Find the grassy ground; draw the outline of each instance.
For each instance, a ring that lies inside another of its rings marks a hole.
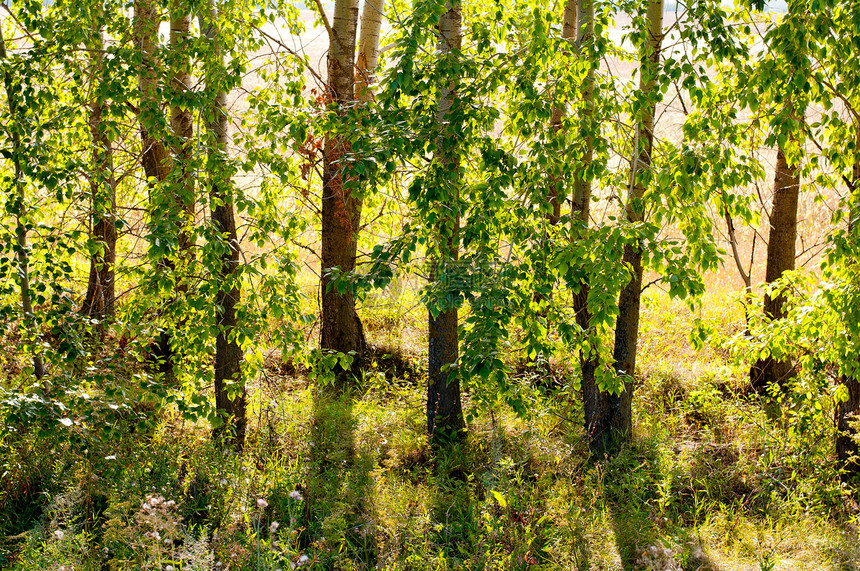
[[[433,457],[425,441],[420,315],[404,306],[367,305],[365,323],[371,338],[388,347],[377,351],[362,387],[349,394],[322,396],[300,368],[274,360],[252,387],[251,431],[246,451],[239,455],[214,449],[203,427],[166,408],[152,430],[93,443],[86,449],[39,440],[19,443],[7,464],[0,491],[0,568],[24,570],[61,569],[376,569],[777,570],[860,569],[860,543],[855,525],[857,509],[831,469],[829,409],[814,418],[788,403],[780,420],[768,420],[760,403],[741,397],[746,364],[730,360],[724,343],[742,330],[743,310],[728,294],[706,299],[698,316],[654,291],[643,309],[640,380],[635,399],[636,432],[633,444],[609,461],[588,457],[582,436],[581,405],[575,397],[575,378],[556,367],[567,385],[535,398],[529,417],[518,418],[502,408],[474,418],[466,445]],[[715,334],[704,348],[695,351],[687,340],[695,316],[707,323]]]

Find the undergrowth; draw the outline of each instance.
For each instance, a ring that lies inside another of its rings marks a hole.
[[[574,397],[576,381],[562,365],[553,364],[556,382],[535,392],[529,414],[521,418],[502,408],[474,417],[464,446],[431,452],[426,441],[421,353],[383,342],[366,361],[368,369],[354,390],[334,395],[316,386],[301,367],[272,358],[252,389],[249,438],[241,455],[214,447],[205,429],[165,406],[147,431],[88,446],[34,438],[4,443],[0,504],[0,568],[20,570],[214,570],[336,569],[340,570],[551,569],[699,570],[860,569],[855,502],[831,469],[832,411],[826,401],[818,408],[805,401],[780,403],[781,417],[769,418],[762,403],[741,393],[745,364],[727,361],[725,345],[737,332],[738,315],[717,308],[695,316],[657,296],[643,311],[642,371],[634,397],[636,433],[632,444],[610,459],[590,457],[583,438],[581,403]],[[716,332],[703,350],[692,351],[687,339],[696,317]],[[386,328],[386,315],[368,321],[376,328]],[[532,383],[535,375],[522,374],[519,382]]]

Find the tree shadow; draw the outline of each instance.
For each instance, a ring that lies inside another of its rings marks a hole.
[[[318,391],[314,397],[313,416],[311,426],[310,461],[305,508],[306,532],[300,543],[317,555],[316,564],[322,569],[342,568],[347,561],[356,568],[375,569],[378,553],[374,530],[376,519],[372,501],[373,484],[371,475],[374,465],[374,459],[370,451],[356,445],[355,436],[357,421],[353,413],[353,392],[349,389],[342,391]]]
[[[603,464],[603,491],[610,514],[615,543],[623,568],[627,571],[638,569],[671,569],[673,559],[685,571],[721,571],[705,552],[691,527],[687,523],[675,496],[681,492],[672,486],[680,479],[661,464],[657,442],[647,440],[623,447],[614,457],[605,460],[593,459]]]
[[[432,491],[430,515],[430,533],[432,542],[443,556],[456,568],[459,562],[474,552],[476,534],[476,530],[480,523],[479,509],[472,500],[473,492],[467,458],[469,440],[460,443],[448,444],[432,449],[432,466],[428,474],[428,484]]]

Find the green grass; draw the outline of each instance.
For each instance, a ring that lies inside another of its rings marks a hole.
[[[860,569],[860,546],[855,525],[857,509],[826,465],[832,462],[825,412],[813,418],[788,402],[783,419],[769,421],[760,403],[738,397],[746,364],[728,362],[725,341],[739,331],[743,310],[724,297],[707,300],[698,316],[717,332],[709,346],[695,352],[686,341],[694,318],[683,307],[655,294],[644,307],[634,442],[611,460],[598,460],[587,455],[581,428],[581,404],[563,391],[543,396],[523,419],[502,408],[475,416],[466,445],[434,454],[426,445],[421,347],[407,340],[421,338],[419,318],[410,316],[394,335],[388,307],[367,319],[370,338],[388,346],[376,352],[363,383],[351,393],[332,395],[319,391],[299,370],[274,363],[253,386],[249,441],[241,456],[212,447],[203,424],[192,424],[166,409],[151,432],[106,443],[99,449],[62,448],[37,440],[18,444],[16,468],[4,474],[0,507],[0,569],[211,569],[282,570],[291,568],[424,570],[463,569],[747,570]]]

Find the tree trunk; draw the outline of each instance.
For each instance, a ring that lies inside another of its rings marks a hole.
[[[112,143],[107,135],[102,119],[105,107],[105,103],[100,94],[95,96],[91,102],[89,124],[93,147],[92,157],[93,165],[93,173],[90,179],[92,202],[92,239],[98,246],[99,250],[91,255],[88,286],[81,312],[91,317],[102,319],[115,316],[115,268],[117,233],[115,224],[116,216],[116,179],[114,175]],[[104,74],[104,65],[102,32],[100,26],[94,33],[94,49],[91,56],[92,61],[93,85],[101,84]]]
[[[96,95],[90,103],[90,117],[89,124],[93,145],[93,173],[90,179],[90,190],[92,194],[92,207],[93,215],[92,240],[99,245],[99,250],[93,253],[90,259],[90,275],[87,285],[87,291],[81,310],[83,314],[100,319],[114,316],[114,302],[116,294],[114,265],[116,261],[116,178],[113,171],[113,147],[102,122],[105,105],[101,95]],[[102,32],[100,26],[93,35],[94,45],[92,57],[93,86],[100,84],[104,76],[104,61]]]
[[[173,153],[178,172],[175,192],[178,204],[183,212],[178,239],[179,254],[185,259],[192,257],[194,216],[195,204],[194,175],[192,162],[193,156],[193,115],[189,101],[184,104],[173,104],[171,108],[171,127],[173,134]],[[189,58],[190,24],[191,19],[188,2],[184,0],[171,0],[171,9],[170,43],[174,58],[173,75],[170,91],[174,93],[174,99],[184,100],[191,87],[191,79]],[[181,284],[180,289],[187,289],[186,284]]]
[[[16,219],[17,259],[20,294],[23,316],[24,329],[21,334],[22,339],[39,340],[38,326],[34,316],[30,294],[29,265],[29,250],[27,240],[26,213],[26,191],[22,163],[24,150],[21,141],[18,121],[18,86],[15,82],[10,71],[6,69],[4,75],[4,83],[8,101],[11,138],[16,190],[14,214]],[[34,374],[38,380],[45,376],[45,368],[37,348],[33,353]],[[4,38],[0,28],[0,59],[7,63],[8,57]]]
[[[841,477],[846,483],[860,474],[860,451],[856,442],[857,432],[849,423],[857,420],[860,413],[860,382],[856,376],[843,374],[840,381],[845,387],[848,396],[847,400],[838,404],[835,411],[837,430],[836,450],[838,463],[843,472]],[[855,161],[853,167],[853,185],[852,192],[856,194],[860,193],[860,125],[857,129],[855,152]],[[857,231],[857,218],[860,214],[860,210],[856,204],[857,196],[855,196],[855,203],[849,217],[848,228],[849,235]],[[857,263],[854,259],[848,263]]]
[[[766,282],[769,284],[779,279],[783,273],[795,269],[797,226],[797,211],[800,183],[798,165],[789,165],[781,146],[777,153],[777,162],[774,180],[774,192],[767,249]],[[781,386],[795,374],[793,364],[787,360],[777,360],[769,356],[756,362],[750,370],[751,387],[758,392],[765,392],[770,385],[776,383]],[[764,301],[764,313],[768,319],[777,320],[784,316],[784,296],[780,294],[773,295],[767,294]]]
[[[210,198],[212,213],[212,221],[226,245],[221,260],[216,316],[218,328],[214,371],[216,407],[224,423],[216,432],[216,437],[230,426],[236,431],[233,443],[236,449],[241,449],[244,444],[246,428],[246,388],[241,374],[242,352],[235,337],[237,326],[236,307],[241,297],[239,267],[240,250],[235,221],[232,189],[225,162],[228,150],[228,119],[226,111],[226,94],[223,86],[217,83],[218,74],[214,74],[216,82],[207,81],[207,93],[213,96],[206,126],[210,140],[208,168],[211,178]],[[214,67],[223,67],[223,54],[220,41],[215,0],[208,0],[200,16],[200,26],[211,43]]]
[[[326,138],[324,148],[323,167],[321,288],[322,292],[322,306],[321,349],[343,353],[354,353],[358,358],[366,350],[366,344],[362,326],[355,309],[355,301],[351,292],[340,293],[331,285],[330,268],[339,268],[345,275],[355,268],[361,204],[344,185],[346,166],[339,161],[349,150],[348,143],[343,137],[335,136]],[[356,32],[358,13],[358,0],[336,0],[334,22],[331,29],[328,62],[328,89],[331,100],[342,107],[355,101],[354,73]],[[335,372],[342,378],[345,372],[339,369]]]
[[[138,80],[140,94],[139,119],[141,139],[141,161],[149,188],[150,200],[150,223],[158,233],[157,227],[163,224],[162,217],[172,217],[171,207],[165,214],[163,201],[155,200],[156,190],[167,178],[171,169],[170,158],[162,140],[155,137],[152,131],[158,131],[163,121],[158,96],[158,71],[160,64],[155,53],[158,40],[158,29],[160,21],[155,0],[134,0],[134,37],[136,46],[141,55],[142,63]],[[173,362],[170,335],[163,331],[151,346],[151,355],[163,374],[170,374],[173,369]],[[163,257],[160,263],[162,269],[173,270],[173,264],[167,257]]]
[[[600,390],[595,379],[595,375],[598,365],[597,355],[584,353],[580,354],[581,381],[585,430],[590,449],[598,454],[605,450],[610,429],[607,425],[609,405],[611,395]],[[572,229],[571,236],[573,240],[587,239],[585,231],[589,223],[592,183],[586,171],[593,159],[593,137],[587,136],[585,142],[585,150],[582,162],[574,180],[574,194],[572,206]],[[593,0],[581,0],[578,9],[577,44],[581,55],[585,43],[593,39],[594,9]],[[594,116],[594,62],[590,62],[589,68],[583,88],[584,110],[581,122],[588,125],[588,133],[593,133],[597,127]],[[579,286],[579,291],[574,293],[573,300],[577,324],[585,332],[589,332],[591,315],[587,305],[588,294],[590,288],[588,282],[581,282]]]
[[[604,443],[600,447],[605,450],[616,447],[630,438],[632,431],[632,398],[639,324],[643,269],[641,245],[637,243],[627,243],[624,249],[623,262],[631,273],[631,280],[622,290],[619,297],[619,314],[616,324],[615,339],[613,355],[616,374],[623,380],[623,389],[620,394],[608,395],[603,435],[594,435]],[[649,37],[643,48],[640,66],[640,94],[644,101],[638,121],[631,167],[625,215],[627,223],[643,222],[645,209],[642,201],[647,187],[641,173],[647,173],[651,166],[654,139],[655,99],[662,40],[663,0],[649,0],[647,14]]]
[[[384,12],[384,0],[365,0],[364,7],[362,11],[359,41],[359,50],[357,58],[355,76],[355,85],[356,99],[361,102],[368,102],[372,100],[373,96],[372,86],[376,83],[375,71],[377,66],[380,34]]]
[[[452,367],[458,360],[458,310],[452,306],[434,317],[433,311],[429,311],[427,421],[431,444],[438,446],[463,440],[466,434],[461,402],[459,374]],[[431,254],[430,283],[444,278],[447,264],[449,272],[454,270],[458,259],[459,241],[459,219],[458,192],[460,164],[457,149],[456,129],[451,126],[451,110],[457,96],[456,89],[457,80],[453,77],[439,89],[437,119],[442,129],[435,158],[443,165],[447,175],[437,183],[449,186],[448,201],[454,214],[439,221],[435,234],[437,253]],[[439,58],[457,57],[462,45],[462,7],[458,0],[446,2],[446,10],[439,18]]]

